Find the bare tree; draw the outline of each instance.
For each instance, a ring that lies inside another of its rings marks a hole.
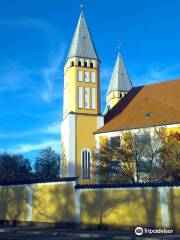
[[[167,180],[180,180],[180,133],[178,132],[170,132],[170,134],[168,135],[164,132],[162,132],[160,138],[161,136],[162,145],[162,149],[159,160],[160,161],[161,169],[162,179]]]
[[[145,158],[145,154],[147,147],[149,143],[150,137],[149,133],[150,132],[142,130],[144,131],[139,131],[135,134],[129,131],[123,133],[122,136],[121,150],[120,155],[121,153],[121,159],[125,159],[125,163],[124,165],[125,167],[128,162],[128,165],[132,165],[130,170],[131,176],[133,172],[133,177],[135,182],[139,182],[141,180],[142,172],[144,172]]]
[[[112,144],[111,140],[107,139],[101,143],[99,149],[94,156],[94,159],[98,166],[96,173],[98,177],[100,182],[138,182],[143,181],[150,182],[162,180],[176,180],[180,179],[180,133],[172,133],[169,135],[166,128],[161,128],[157,130],[156,129],[150,132],[146,130],[140,130],[135,133],[128,131],[122,133],[121,140],[121,144]]]
[[[113,156],[113,150],[108,140],[106,138],[102,143],[101,141],[100,147],[95,153],[94,151],[92,155],[93,161],[93,168],[92,166],[93,176],[94,174],[97,178],[99,182],[110,182],[111,178],[110,180],[111,172],[110,174],[111,168],[110,164]]]
[[[113,182],[135,182],[134,173],[134,167],[132,163],[131,154],[128,148],[118,142],[114,142],[107,140],[109,139],[104,139],[100,144],[100,146],[98,150],[93,155],[93,163],[97,166],[92,168],[96,170],[96,175],[99,182],[108,182],[106,183]]]

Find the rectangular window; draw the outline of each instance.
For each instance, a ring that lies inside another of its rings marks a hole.
[[[84,92],[85,90],[84,95],[84,99],[85,109],[89,109],[89,88],[85,88]]]
[[[82,153],[82,179],[89,179],[91,178],[90,174],[91,176],[91,172],[90,170],[91,166],[90,159],[91,159],[90,152],[89,150],[84,150]]]
[[[134,135],[134,143],[138,145],[149,145],[151,141],[150,138],[150,134],[148,131],[147,133],[137,134]]]
[[[91,109],[95,109],[96,108],[95,104],[96,106],[95,102],[96,103],[95,88],[91,88]]]
[[[112,137],[110,138],[110,142],[111,146],[116,148],[120,147],[120,136],[115,136],[117,137]]]
[[[83,88],[82,87],[78,87],[78,108],[82,108],[82,100],[83,92],[82,94]]]
[[[83,81],[82,76],[82,71],[78,71],[78,81],[82,82]]]
[[[85,82],[89,82],[89,72],[84,72],[84,80]]]
[[[91,72],[91,82],[93,83],[97,82],[95,80],[95,72]]]

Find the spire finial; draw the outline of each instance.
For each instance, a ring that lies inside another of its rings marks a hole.
[[[80,5],[81,13],[83,12],[83,5],[82,0],[80,1]]]
[[[122,43],[119,39],[117,45],[118,53],[120,53],[120,50],[122,46]]]
[[[121,56],[121,51],[120,51],[123,44],[119,39],[117,43],[118,55]]]

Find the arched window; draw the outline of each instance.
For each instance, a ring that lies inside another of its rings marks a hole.
[[[87,67],[87,61],[84,62],[84,67]]]
[[[91,168],[90,164],[91,154],[90,150],[86,149],[87,150],[83,150],[82,153],[81,160],[82,158],[82,179],[90,179],[90,168]]]
[[[71,66],[74,66],[74,61],[72,61],[71,64]]]
[[[79,59],[78,64],[78,66],[81,66],[81,61]]]
[[[91,68],[93,68],[93,62],[91,62],[90,65]]]

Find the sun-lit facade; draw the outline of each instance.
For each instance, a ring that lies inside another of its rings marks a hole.
[[[92,153],[95,149],[95,140],[93,132],[103,125],[103,117],[101,116],[100,101],[100,61],[96,51],[87,26],[83,13],[81,12],[79,19],[72,41],[67,57],[64,69],[64,96],[63,117],[63,121],[61,126],[62,148],[62,166],[63,171],[62,175],[67,176],[78,176],[84,180],[90,180],[92,177],[91,161],[92,157]]]
[[[96,149],[98,149],[101,137],[110,139],[115,137],[121,139],[123,132],[130,131],[136,134],[140,130],[147,130],[151,132],[161,127],[165,127],[170,131],[180,131],[180,102],[179,98],[180,88],[180,79],[138,87],[133,86],[120,53],[118,54],[106,94],[106,105],[103,116],[101,113],[100,90],[100,60],[96,50],[87,25],[83,12],[81,11],[77,26],[67,56],[64,68],[64,91],[63,114],[63,120],[61,126],[62,162],[61,171],[61,175],[71,177],[78,176],[81,180],[90,181],[94,178],[92,166],[92,156]]]

